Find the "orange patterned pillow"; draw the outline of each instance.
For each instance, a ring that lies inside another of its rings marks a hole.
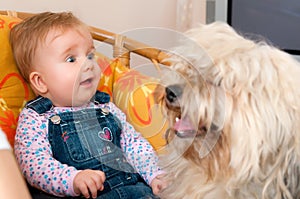
[[[166,119],[162,115],[159,105],[155,104],[153,96],[153,92],[158,83],[158,80],[141,74],[141,73],[133,69],[131,69],[116,80],[113,89],[113,101],[120,109],[124,111],[127,117],[128,122],[132,124],[138,132],[139,132],[151,143],[155,150],[159,152],[163,151],[166,141],[164,138],[164,134],[168,126]]]
[[[101,54],[97,53],[96,54],[96,58],[97,62],[101,69],[101,78],[98,86],[98,90],[104,92],[108,93],[111,97],[112,100],[113,90],[113,85],[116,80],[125,73],[129,71],[129,69],[122,64],[118,59],[112,60],[108,58]]]
[[[25,82],[19,73],[14,61],[11,49],[9,42],[9,32],[12,27],[16,24],[21,21],[19,18],[12,17],[4,15],[0,15],[0,41],[1,45],[0,56],[0,116],[0,126],[6,134],[10,144],[13,146],[16,127],[19,114],[26,102],[34,97],[34,95],[28,84]]]

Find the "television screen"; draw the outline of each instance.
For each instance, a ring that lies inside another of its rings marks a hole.
[[[292,54],[300,55],[300,0],[228,0],[228,13],[227,20],[229,24],[239,32],[254,39],[265,40],[275,46]]]

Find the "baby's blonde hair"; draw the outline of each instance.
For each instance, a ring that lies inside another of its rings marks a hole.
[[[26,81],[29,82],[29,76],[32,71],[32,66],[35,55],[36,50],[44,43],[48,33],[50,30],[57,29],[64,31],[73,28],[81,32],[85,31],[89,31],[89,27],[81,21],[70,12],[61,12],[57,13],[47,12],[43,12],[26,19],[20,23],[13,27],[10,33],[10,41],[12,48],[16,64],[21,74]]]

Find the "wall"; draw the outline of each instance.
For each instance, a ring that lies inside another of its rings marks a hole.
[[[183,15],[177,15],[178,11],[185,7],[178,7],[179,3],[186,4],[187,7],[192,4],[194,13],[191,17],[192,23],[197,23],[204,20],[205,8],[205,4],[206,0],[133,0],[79,0],[28,0],[24,1],[16,0],[0,0],[0,10],[10,10],[30,12],[55,11],[71,11],[83,21],[88,24],[94,26],[116,33],[128,35],[132,38],[151,45],[155,45],[158,43],[164,47],[169,47],[169,42],[175,39],[173,31],[177,31],[182,24],[178,24],[178,19],[182,19]],[[107,46],[101,46],[101,51],[106,55],[111,57],[111,47]],[[139,30],[148,28],[152,27],[151,31],[146,33]],[[155,35],[158,30],[162,35]],[[134,57],[133,62],[139,58]],[[139,35],[136,34],[137,31]]]
[[[176,24],[176,1],[169,1],[153,0],[149,1],[131,0],[121,1],[123,0],[109,0],[111,1],[103,0],[72,0],[74,1],[66,0],[28,0],[24,1],[14,0],[0,0],[0,8],[3,10],[11,10],[35,12],[48,11],[62,11],[67,10],[72,11],[85,22],[91,25],[103,28],[118,33],[129,29],[147,26],[153,26],[164,27],[174,29]]]

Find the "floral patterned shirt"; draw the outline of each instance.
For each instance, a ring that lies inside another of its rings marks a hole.
[[[55,159],[54,160],[48,138],[48,120],[50,116],[66,111],[79,110],[85,107],[93,107],[98,106],[101,108],[108,107],[111,113],[118,117],[122,124],[121,143],[121,147],[128,161],[144,179],[149,185],[154,177],[162,173],[160,169],[157,165],[158,158],[153,148],[146,139],[144,139],[140,133],[136,132],[132,125],[127,122],[125,114],[111,102],[110,103],[95,105],[94,103],[90,103],[83,107],[55,107],[49,111],[40,115],[32,109],[26,108],[23,109],[19,117],[18,125],[15,140],[14,151],[22,172],[31,185],[51,194],[59,196],[76,196],[73,187],[73,179],[79,171],[75,168],[61,163]]]

